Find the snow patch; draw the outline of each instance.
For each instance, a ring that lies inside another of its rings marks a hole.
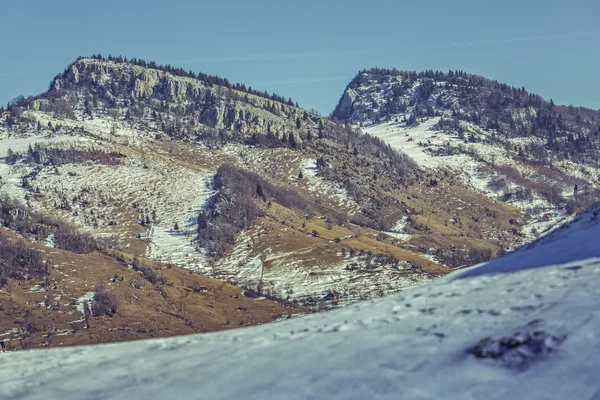
[[[275,396],[292,400],[313,398],[444,399],[489,399],[492,392],[496,398],[561,399],[588,399],[598,395],[597,376],[600,360],[592,355],[600,353],[600,343],[595,339],[600,328],[600,258],[590,258],[534,269],[525,269],[532,253],[525,251],[518,257],[504,260],[522,271],[493,275],[480,274],[468,279],[443,279],[384,298],[363,302],[341,309],[243,329],[196,335],[123,343],[7,353],[3,355],[3,383],[0,387],[0,397],[29,399],[60,398],[65,400],[97,397],[114,399],[175,398],[203,397],[214,399],[263,399]],[[495,343],[513,346],[522,346],[518,362],[499,362],[486,354],[495,354]],[[527,338],[529,325],[536,329],[530,333],[550,339],[539,342]],[[523,358],[522,354],[533,354],[539,344],[543,347],[544,356]],[[595,246],[597,236],[587,236],[585,242]],[[482,353],[472,351],[481,343]]]
[[[84,307],[84,303],[87,301],[91,308],[91,305],[94,299],[94,297],[96,293],[92,291],[88,291],[90,292],[87,292],[76,300],[76,310],[83,315],[85,314]]]

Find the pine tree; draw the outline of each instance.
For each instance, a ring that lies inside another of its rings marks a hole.
[[[264,195],[262,187],[260,184],[257,184],[256,188],[256,192],[258,196],[264,200]]]
[[[296,138],[295,140],[295,135],[292,133],[290,133],[288,137],[288,143],[290,147],[295,148],[297,145]]]
[[[17,155],[15,154],[11,148],[10,147],[7,151],[6,162],[7,164],[11,165],[15,163],[17,159]]]

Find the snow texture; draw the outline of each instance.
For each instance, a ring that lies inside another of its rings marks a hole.
[[[76,307],[77,311],[83,315],[84,315],[84,305],[87,301],[90,307],[94,299],[94,297],[96,293],[91,291],[90,292],[86,292],[86,293],[76,300]]]
[[[520,270],[527,268],[536,268],[551,264],[558,264],[588,259],[594,257],[600,257],[600,204],[580,216],[571,223],[564,226],[535,242],[530,244],[519,250],[505,256],[482,265],[473,267],[460,273],[459,277],[468,277]]]
[[[377,137],[388,143],[391,147],[408,155],[423,168],[433,170],[444,169],[452,171],[466,186],[477,192],[493,199],[503,201],[521,210],[524,215],[529,215],[523,227],[523,239],[519,246],[550,232],[557,227],[571,219],[564,209],[559,209],[535,193],[531,201],[503,200],[503,191],[493,191],[487,185],[494,179],[503,177],[496,174],[482,173],[480,169],[485,168],[486,164],[472,155],[456,150],[462,148],[477,153],[479,157],[494,163],[513,166],[526,177],[531,171],[515,161],[507,153],[503,146],[485,142],[465,144],[458,136],[449,134],[437,129],[440,117],[426,119],[416,126],[408,126],[401,122],[395,122],[395,118],[388,122],[370,125],[363,129],[366,133]],[[480,137],[489,137],[490,133],[474,125],[463,122],[467,130],[476,132]],[[567,175],[580,178],[574,165],[563,163],[562,168]],[[517,185],[509,183],[507,188],[514,189]],[[567,198],[571,195],[564,193]]]
[[[595,399],[600,397],[598,377],[600,346],[597,336],[600,329],[600,258],[598,209],[593,209],[566,227],[523,249],[497,260],[388,297],[359,303],[337,310],[255,327],[216,333],[126,343],[9,353],[2,354],[0,399],[88,398],[117,399],[171,398],[244,399],[284,398],[296,399]]]
[[[303,171],[303,175],[307,178],[309,191],[314,194],[324,195],[336,200],[339,206],[349,209],[349,215],[353,215],[361,208],[348,194],[345,188],[341,184],[337,184],[327,180],[319,176],[315,159],[304,159],[301,165]]]
[[[206,255],[198,249],[195,243],[197,231],[197,217],[208,201],[215,193],[211,186],[214,175],[210,174],[192,174],[189,181],[182,181],[182,185],[171,190],[164,196],[173,198],[171,202],[176,207],[166,208],[158,208],[160,222],[152,226],[148,236],[149,240],[147,251],[147,258],[165,260],[180,265],[192,268],[198,268],[199,264],[206,262]],[[179,229],[174,230],[176,223]],[[189,190],[190,186],[193,190]]]

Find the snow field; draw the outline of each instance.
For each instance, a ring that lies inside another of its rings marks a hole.
[[[550,257],[540,257],[535,248],[474,268],[467,279],[459,272],[431,283],[383,298],[359,303],[337,310],[255,327],[208,334],[116,344],[53,349],[4,354],[2,368],[4,383],[0,388],[2,398],[38,399],[54,398],[73,399],[96,397],[117,399],[168,398],[204,397],[213,399],[283,397],[287,399],[341,398],[348,399],[376,398],[381,399],[501,399],[516,398],[539,399],[593,398],[600,393],[597,379],[599,343],[594,339],[600,327],[600,249],[596,246],[577,261],[554,260]],[[527,342],[515,353],[482,359],[470,353],[485,338],[500,339],[526,333],[530,328],[561,341],[545,341],[543,353],[532,352]],[[596,242],[597,227],[576,226],[553,241],[560,250],[574,246],[568,256]],[[575,231],[586,233],[575,244],[570,235]],[[531,259],[539,260],[535,268],[527,268]]]

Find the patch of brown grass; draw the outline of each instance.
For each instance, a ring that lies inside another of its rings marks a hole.
[[[218,280],[206,278],[177,267],[164,268],[159,271],[166,283],[152,284],[139,272],[118,261],[112,256],[95,252],[88,254],[77,254],[56,249],[50,249],[36,243],[29,244],[43,253],[44,258],[50,260],[53,266],[50,275],[50,285],[45,288],[37,286],[37,280],[10,281],[10,287],[0,288],[0,334],[16,328],[22,331],[1,336],[6,342],[8,349],[22,349],[26,347],[48,347],[100,343],[214,331],[269,322],[282,315],[306,312],[304,308],[267,300],[256,300],[242,296],[242,289]],[[76,300],[88,291],[94,291],[99,284],[119,298],[117,313],[113,316],[91,317],[87,328],[82,314],[76,310]],[[154,263],[143,260],[151,268],[155,268]],[[2,229],[1,234],[15,236]],[[29,327],[26,332],[21,328],[25,325]],[[40,291],[32,292],[32,288],[36,288]]]

